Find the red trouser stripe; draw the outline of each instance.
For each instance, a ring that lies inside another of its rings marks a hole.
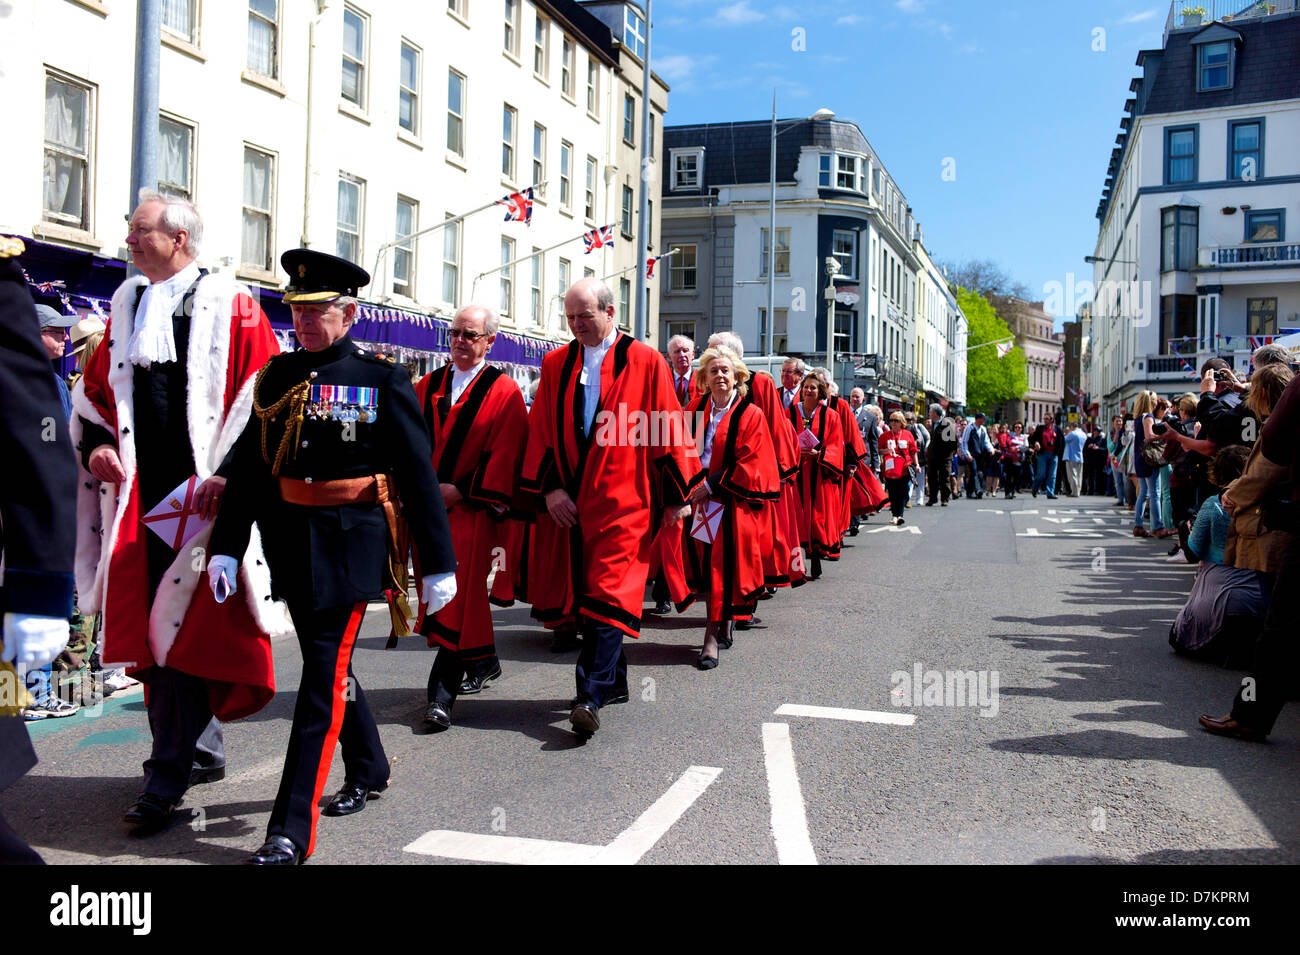
[[[310,857],[314,852],[320,809],[319,805],[327,779],[344,717],[346,706],[347,675],[352,648],[364,617],[367,604],[363,602],[355,605],[341,639],[334,672],[330,725],[322,745],[320,759],[313,788],[311,807],[311,820],[310,839],[306,854]]]

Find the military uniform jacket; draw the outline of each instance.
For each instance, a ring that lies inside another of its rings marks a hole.
[[[272,577],[273,593],[298,608],[322,609],[378,599],[388,586],[388,529],[382,506],[374,502],[322,507],[291,504],[281,500],[278,477],[316,482],[386,474],[392,477],[424,575],[452,572],[456,566],[445,509],[433,466],[430,439],[406,371],[389,360],[363,351],[347,336],[321,352],[301,350],[271,358],[256,384],[254,413],[236,445],[223,504],[212,536],[212,554],[242,555],[252,522],[259,524]],[[264,424],[260,414],[281,406]]]

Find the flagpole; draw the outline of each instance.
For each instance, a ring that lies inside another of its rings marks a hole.
[[[482,278],[495,274],[505,269],[534,258],[569,244],[588,234],[593,230],[585,230],[584,232],[543,249],[537,250],[527,255],[516,258],[495,268],[476,275],[472,283],[471,298],[475,297],[477,284]],[[613,229],[612,224],[605,228]]]
[[[403,245],[408,242],[453,224],[457,224],[470,216],[502,204],[500,200],[495,200],[458,215],[447,218],[440,222],[400,238],[381,244],[376,253],[375,264],[371,274],[372,281],[377,281],[380,260],[384,253],[393,248]],[[540,189],[547,181],[543,180],[538,183],[534,183],[517,191],[522,194],[530,189]]]
[[[602,277],[600,281],[606,281],[620,276],[630,271],[637,269],[638,265],[633,265]],[[681,251],[679,247],[666,252],[655,258],[656,265],[663,260]]]
[[[639,182],[639,208],[637,228],[637,246],[635,259],[639,272],[636,287],[634,329],[634,337],[643,343],[647,338],[648,291],[644,277],[646,253],[651,246],[652,238],[649,221],[649,194],[652,182],[650,155],[652,144],[650,124],[652,91],[651,57],[652,17],[651,0],[645,0],[645,39],[642,78],[642,100],[641,121],[642,137]]]

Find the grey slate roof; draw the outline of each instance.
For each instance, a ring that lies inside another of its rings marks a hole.
[[[1211,25],[1200,31],[1179,31],[1170,35],[1154,83],[1145,100],[1143,113],[1161,113],[1223,107],[1273,100],[1300,98],[1300,15],[1233,21],[1229,26],[1244,38],[1237,51],[1233,88],[1221,91],[1197,93],[1196,88],[1196,49],[1192,41],[1206,31],[1221,28]]]
[[[664,126],[663,147],[667,156],[670,149],[703,146],[706,151],[700,193],[713,186],[768,182],[770,159],[770,120]],[[776,177],[778,182],[794,181],[800,151],[803,146],[825,146],[875,156],[874,152],[856,124],[843,120],[815,120],[803,118],[777,121]],[[664,195],[683,195],[683,191],[671,189],[670,177],[662,177]]]

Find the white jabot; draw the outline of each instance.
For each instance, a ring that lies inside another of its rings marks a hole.
[[[199,278],[200,272],[196,263],[192,263],[168,279],[146,286],[136,311],[134,329],[127,351],[128,359],[135,365],[148,368],[152,362],[177,361],[172,319],[174,312],[188,289]]]
[[[703,442],[703,448],[700,458],[701,465],[706,469],[710,464],[714,434],[721,419],[732,405],[735,400],[737,392],[733,389],[726,405],[718,409],[710,396],[710,418],[707,424]]]
[[[590,434],[592,424],[600,398],[600,370],[605,356],[617,337],[619,330],[615,327],[601,343],[591,348],[583,347],[584,401],[584,425],[586,434]]]
[[[485,366],[487,359],[483,359],[467,371],[462,371],[453,365],[452,384],[450,395],[451,404],[455,404]]]

